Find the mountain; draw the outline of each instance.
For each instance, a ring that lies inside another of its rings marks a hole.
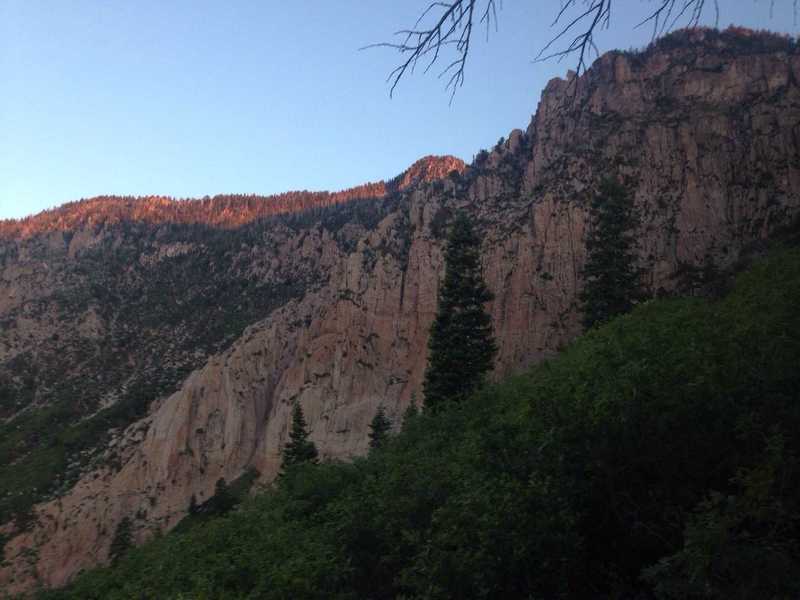
[[[77,230],[134,222],[151,224],[200,224],[216,228],[233,229],[266,217],[333,206],[357,200],[382,198],[393,192],[402,191],[415,184],[426,183],[445,177],[452,171],[463,172],[465,168],[463,161],[451,156],[427,156],[420,159],[400,175],[387,182],[383,181],[365,184],[337,192],[294,191],[267,197],[255,195],[227,195],[181,200],[158,196],[146,197],[127,197],[109,196],[92,198],[70,203],[23,219],[0,221],[0,234],[3,238],[24,239],[56,232],[73,233]]]
[[[556,353],[580,332],[580,290],[590,200],[600,181],[610,176],[625,184],[639,212],[638,259],[650,295],[713,294],[721,276],[772,235],[795,223],[800,212],[800,54],[791,39],[739,30],[696,30],[669,35],[642,52],[612,52],[601,57],[583,76],[551,80],[526,131],[517,130],[465,168],[454,159],[431,160],[391,181],[346,196],[303,194],[281,200],[227,197],[200,201],[101,199],[81,202],[0,227],[1,410],[0,449],[0,502],[6,539],[0,585],[14,593],[40,584],[60,586],[82,569],[106,560],[116,526],[127,516],[138,542],[173,527],[186,513],[191,499],[207,500],[220,477],[232,481],[254,468],[265,483],[275,476],[295,400],[302,404],[315,442],[325,458],[348,458],[366,451],[368,423],[381,403],[395,423],[420,387],[442,265],[442,241],[449,221],[457,209],[469,212],[481,230],[484,276],[496,299],[489,306],[499,347],[496,377],[518,371]]]
[[[198,509],[167,534],[128,551],[110,567],[90,570],[65,588],[36,595],[38,600],[105,600],[202,598],[234,600],[404,598],[505,600],[538,598],[638,600],[792,598],[800,597],[800,501],[800,310],[800,228],[769,243],[765,253],[748,261],[716,298],[666,298],[653,300],[581,336],[557,356],[459,402],[445,402],[432,411],[404,417],[402,431],[389,437],[386,444],[351,462],[294,465],[273,487],[247,498],[232,511]],[[205,506],[222,506],[221,495]]]

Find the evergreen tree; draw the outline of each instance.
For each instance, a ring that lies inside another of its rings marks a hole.
[[[292,412],[292,426],[289,434],[290,440],[283,449],[283,453],[282,470],[285,471],[292,466],[304,463],[310,463],[315,464],[317,461],[318,453],[316,447],[313,442],[309,440],[309,434],[303,412],[299,403],[295,402]]]
[[[419,414],[419,410],[416,399],[416,394],[412,392],[411,401],[409,405],[404,412],[403,415],[402,426],[404,430],[410,421]]]
[[[132,546],[132,524],[129,517],[124,517],[118,524],[109,549],[109,558],[112,564],[117,562]]]
[[[384,406],[379,406],[375,415],[370,424],[369,445],[371,450],[377,449],[383,446],[388,439],[391,428],[391,422],[385,414]]]
[[[491,370],[497,349],[492,334],[491,318],[484,309],[484,304],[493,298],[482,278],[480,264],[480,242],[468,217],[462,213],[456,216],[449,235],[445,256],[446,265],[444,281],[440,290],[437,313],[430,331],[428,364],[423,385],[426,408],[434,409],[446,400],[460,401],[476,390],[484,381],[487,372]]]
[[[612,179],[607,179],[601,183],[599,192],[594,198],[591,205],[591,224],[587,239],[587,260],[583,270],[584,286],[580,298],[584,306],[583,324],[587,329],[607,321],[617,315],[628,312],[641,297],[639,272],[636,266],[635,240],[633,234],[639,220],[632,201],[624,187]]]

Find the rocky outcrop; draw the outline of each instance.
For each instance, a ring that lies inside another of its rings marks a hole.
[[[0,584],[13,592],[29,588],[34,581],[59,586],[81,569],[105,561],[113,530],[124,515],[134,519],[139,541],[172,526],[185,514],[191,496],[208,499],[218,478],[233,479],[252,466],[266,483],[276,474],[293,402],[301,402],[323,457],[344,459],[365,451],[368,424],[380,404],[395,421],[419,389],[426,361],[427,332],[434,313],[442,263],[442,241],[447,222],[456,210],[470,211],[482,231],[484,277],[496,296],[490,307],[499,347],[497,375],[519,370],[555,352],[579,333],[581,280],[588,200],[602,177],[617,177],[631,190],[640,214],[639,260],[651,293],[692,293],[701,289],[710,273],[730,268],[751,244],[796,221],[800,213],[800,57],[791,45],[763,51],[708,31],[676,45],[673,41],[639,54],[609,53],[580,78],[550,81],[527,132],[517,131],[459,175],[410,186],[372,225],[352,228],[344,244],[323,220],[299,234],[290,250],[273,259],[293,268],[311,259],[325,277],[300,296],[288,300],[186,378],[179,390],[154,402],[148,416],[128,427],[106,451],[109,463],[86,474],[66,495],[36,507],[38,525],[6,544],[7,566],[0,570]],[[176,245],[153,258],[188,251]]]

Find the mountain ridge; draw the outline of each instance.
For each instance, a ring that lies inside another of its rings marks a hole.
[[[703,32],[679,44],[671,37],[647,54],[608,53],[579,78],[551,80],[526,131],[516,130],[459,175],[413,186],[374,202],[358,202],[276,217],[220,232],[185,225],[170,227],[126,223],[80,229],[67,239],[61,232],[0,243],[0,305],[4,326],[0,358],[12,383],[33,382],[32,407],[51,402],[41,382],[76,338],[109,363],[106,372],[92,362],[78,381],[92,380],[99,396],[131,376],[150,381],[157,363],[179,364],[189,372],[167,376],[169,385],[146,392],[142,410],[121,424],[63,488],[39,497],[27,530],[9,521],[0,531],[9,537],[0,582],[12,591],[64,584],[80,569],[106,561],[112,531],[128,516],[139,542],[173,526],[186,514],[190,498],[207,499],[220,476],[230,481],[254,467],[266,483],[277,473],[292,402],[301,402],[323,458],[345,459],[365,452],[368,424],[380,404],[396,422],[419,388],[426,361],[427,331],[436,309],[444,233],[455,212],[468,211],[481,231],[484,276],[496,299],[488,306],[499,347],[496,376],[515,372],[557,352],[580,332],[580,303],[589,199],[601,178],[614,176],[628,188],[640,213],[638,259],[646,288],[652,295],[701,294],[714,275],[732,268],[745,250],[800,217],[800,58],[793,43],[765,51],[750,38]],[[242,318],[207,341],[205,336],[219,321]],[[22,357],[38,371],[20,373],[11,367]],[[119,377],[106,383],[101,374],[120,371]],[[37,428],[26,442],[35,445],[42,434]],[[123,348],[112,343],[124,335],[130,340]],[[43,347],[56,358],[42,363]],[[56,326],[63,338],[51,339]]]
[[[10,238],[27,237],[59,231],[71,231],[87,226],[111,225],[123,221],[135,221],[153,224],[199,224],[228,229],[243,226],[258,219],[280,214],[310,210],[357,200],[381,198],[394,191],[402,191],[415,184],[428,183],[446,176],[452,172],[463,173],[467,165],[460,159],[450,155],[426,155],[416,161],[399,175],[389,180],[366,183],[334,192],[298,190],[264,196],[256,194],[221,194],[210,197],[178,199],[166,196],[100,196],[69,202],[24,218],[0,220],[0,236]]]

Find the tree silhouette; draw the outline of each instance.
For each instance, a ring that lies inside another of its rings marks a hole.
[[[377,449],[383,446],[388,439],[392,424],[386,415],[384,407],[380,405],[377,410],[375,415],[370,424],[370,431],[368,435],[370,441],[369,444],[371,450]]]
[[[452,226],[448,240],[445,256],[446,265],[444,281],[439,294],[438,310],[430,333],[428,364],[423,385],[426,409],[436,409],[442,402],[463,400],[483,383],[486,373],[492,369],[496,348],[492,333],[491,318],[484,309],[484,304],[493,298],[482,278],[480,264],[480,242],[468,217],[459,212]]]
[[[585,279],[580,298],[584,304],[584,325],[587,329],[604,322],[617,315],[627,313],[641,296],[639,271],[636,266],[635,240],[632,234],[638,221],[633,203],[625,188],[614,180],[608,179],[601,183],[599,192],[593,199],[590,210],[591,225],[587,240],[587,260],[582,273]]]
[[[292,411],[292,425],[289,434],[290,440],[283,449],[282,473],[286,471],[290,468],[297,465],[305,463],[317,463],[318,453],[315,445],[309,438],[309,434],[303,412],[299,402],[295,402]]]
[[[416,395],[415,393],[412,393],[410,403],[404,412],[402,418],[402,428],[405,429],[409,422],[413,420],[419,413],[419,409],[417,404]]]

